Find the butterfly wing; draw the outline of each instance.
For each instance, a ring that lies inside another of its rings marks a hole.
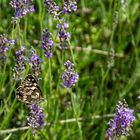
[[[39,100],[40,102],[41,96],[41,91],[39,86],[36,80],[32,75],[28,75],[25,79],[17,89],[16,92],[16,96],[18,100],[23,102],[27,104],[36,104]]]

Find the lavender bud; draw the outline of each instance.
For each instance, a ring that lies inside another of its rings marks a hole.
[[[13,21],[11,22],[16,22],[17,20],[22,18],[23,17],[28,13],[30,12],[34,12],[35,10],[33,5],[31,5],[32,1],[30,0],[21,0],[23,1],[19,0],[11,0],[9,4],[10,4],[11,7],[15,9],[15,15],[12,19]]]
[[[129,135],[134,122],[135,118],[133,114],[134,110],[129,109],[128,105],[125,100],[122,102],[119,101],[117,106],[116,107],[115,116],[113,120],[112,118],[109,122],[109,126],[111,126],[106,130],[106,134],[105,139],[108,140],[116,139],[116,138],[121,136],[122,135],[128,136]]]
[[[9,40],[9,43],[12,47],[15,43],[15,40]]]
[[[49,14],[54,15],[52,16],[57,16],[57,12],[59,11],[59,6],[57,6],[57,4],[53,1],[55,0],[44,0],[44,3]]]
[[[25,51],[25,47],[23,46],[21,46],[21,49],[17,51],[16,51],[15,55],[16,59],[16,63],[14,68],[13,71],[14,71],[13,76],[14,80],[21,80],[21,75],[23,72],[25,68],[25,64],[26,58],[24,55]]]
[[[10,47],[14,45],[15,41],[16,40],[10,40],[6,37],[4,36],[6,35],[0,35],[0,60],[2,64],[4,64],[6,60],[7,56],[6,58],[6,53]]]
[[[31,58],[29,60],[30,65],[31,63],[33,75],[37,78],[39,78],[41,71],[41,67],[42,59],[37,56],[36,53],[35,49],[32,49],[31,52]]]
[[[34,12],[35,10],[34,5],[30,5],[32,6],[29,6],[29,10],[30,12]]]
[[[75,84],[78,80],[79,79],[79,75],[74,71],[74,64],[72,64],[69,60],[67,61],[66,61],[64,65],[66,68],[66,69],[63,75],[62,76],[63,83],[65,87],[69,88],[75,85]]]
[[[48,29],[45,29],[44,28],[42,37],[41,42],[41,47],[44,51],[46,57],[48,58],[52,58],[52,52],[53,42],[51,38],[50,37],[51,34]]]
[[[77,0],[64,0],[64,6],[62,12],[64,13],[68,13],[75,12],[77,9]]]
[[[31,111],[30,112],[30,117],[28,119],[28,125],[34,129],[33,134],[35,134],[37,130],[41,129],[42,126],[44,126],[44,118],[45,116],[43,112],[42,108],[41,108],[35,104],[32,104],[30,107]]]
[[[68,39],[71,37],[69,32],[67,32],[68,27],[69,27],[68,23],[64,22],[61,24],[57,24],[57,26],[56,27],[59,32],[60,46],[61,49],[64,50],[62,49],[67,49],[68,47]]]

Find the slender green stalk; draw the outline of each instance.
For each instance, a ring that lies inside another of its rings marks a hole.
[[[49,59],[49,79],[50,91],[50,95],[52,92],[52,78],[51,65],[51,59]]]
[[[82,130],[81,125],[81,124],[78,120],[79,114],[80,116],[79,112],[79,108],[77,99],[74,99],[74,96],[71,90],[68,90],[69,93],[71,97],[72,108],[73,110],[74,116],[76,120],[76,122],[78,126],[80,136],[80,140],[84,139],[83,138]]]
[[[5,106],[0,110],[0,114],[2,114],[6,108],[7,105],[11,98],[13,91],[15,88],[16,83],[14,81],[13,86],[10,87],[12,87],[9,94],[8,95],[7,100],[6,98]],[[7,84],[7,88],[9,85],[10,84]]]
[[[73,51],[72,47],[70,43],[70,41],[68,41],[68,42],[70,49],[71,54],[74,65],[75,64],[75,60]]]
[[[87,117],[72,118],[71,119],[61,120],[57,122],[48,122],[47,121],[46,126],[51,126],[53,124],[57,124],[55,125],[59,124],[72,123],[74,123],[78,121],[88,121],[89,119],[89,121],[94,119],[98,119],[109,118],[114,116],[114,114],[107,114],[103,115],[99,115]],[[2,135],[8,133],[14,133],[14,132],[27,130],[31,127],[27,126],[24,126],[26,127],[22,127],[10,129],[4,130],[0,130],[0,135]]]
[[[19,44],[21,47],[22,43],[21,38],[20,39],[21,35],[21,32],[19,23],[17,23],[18,36],[19,40]]]
[[[9,126],[9,123],[13,114],[16,103],[16,99],[14,99],[12,103],[10,109],[9,107],[9,111],[6,116],[5,116],[1,125],[0,128],[5,128],[8,124]]]
[[[24,43],[26,46],[27,42],[26,44],[27,34],[27,30],[28,20],[26,16],[24,19],[24,36],[23,34],[24,39]]]
[[[44,8],[42,8],[42,4],[41,1],[37,1],[39,10],[39,14],[38,15],[40,16],[38,16],[40,27],[41,33],[43,29],[43,25],[44,13]]]
[[[5,74],[6,74],[7,63],[6,62],[3,66],[3,71],[2,69],[1,77],[0,82],[1,80],[0,89],[0,96],[2,94],[2,90],[4,86],[6,78]]]

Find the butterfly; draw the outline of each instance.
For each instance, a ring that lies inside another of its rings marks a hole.
[[[27,104],[35,104],[41,100],[42,99],[41,94],[41,90],[35,77],[29,74],[24,80],[25,81],[21,82],[21,85],[17,88],[16,93],[16,97],[18,100]]]

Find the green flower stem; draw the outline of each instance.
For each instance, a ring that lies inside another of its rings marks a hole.
[[[50,81],[49,79],[50,84],[49,82],[50,88],[50,93],[52,93],[52,78],[51,65],[51,59],[49,59],[49,75]]]
[[[71,97],[72,108],[74,113],[74,117],[75,117],[78,128],[79,129],[80,139],[81,140],[83,139],[82,128],[81,129],[81,124],[78,120],[78,118],[80,115],[79,109],[80,111],[78,104],[77,98],[74,98],[74,95],[71,90],[68,90],[69,93]],[[77,96],[76,95],[76,97],[77,97]]]

